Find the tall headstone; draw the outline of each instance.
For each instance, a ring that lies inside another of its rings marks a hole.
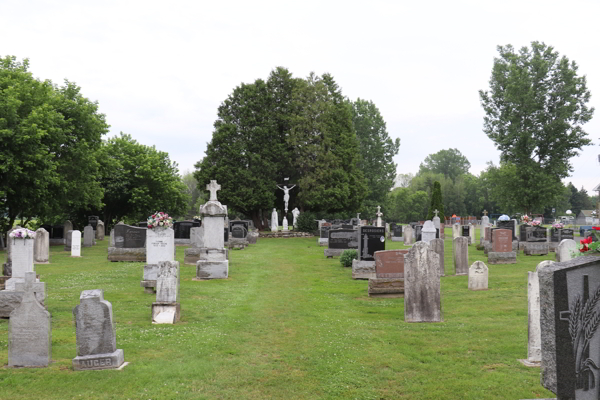
[[[461,237],[462,232],[461,231],[461,226],[458,224],[454,224],[452,225],[453,239],[454,239],[458,237]]]
[[[422,241],[429,244],[432,240],[436,239],[436,233],[437,231],[433,222],[431,221],[425,221],[425,222],[421,231],[421,241]]]
[[[409,225],[405,225],[403,231],[404,245],[412,245],[414,242],[414,233],[413,228]]]
[[[5,282],[5,289],[9,291],[16,291],[16,284],[24,282],[25,277],[28,272],[34,272],[34,266],[33,256],[34,252],[34,239],[12,238],[8,238],[11,260],[11,278]]]
[[[17,226],[7,231],[6,236],[7,240],[6,247],[6,261],[3,265],[2,271],[4,276],[12,276],[12,246],[14,242],[9,236],[11,232],[15,230],[20,228],[20,226]]]
[[[73,225],[71,221],[70,220],[66,220],[63,224],[63,235],[66,235],[69,231],[73,230]],[[70,249],[65,249],[65,251],[70,251]]]
[[[472,244],[476,244],[476,230],[474,225],[470,224],[469,225],[469,243]]]
[[[184,264],[191,265],[196,265],[196,263],[200,258],[200,248],[204,247],[204,241],[203,226],[198,227],[194,227],[190,229],[190,243],[191,247],[184,249]]]
[[[94,245],[94,241],[95,233],[93,228],[91,225],[87,225],[89,226],[84,227],[83,238],[83,247],[91,247]]]
[[[492,229],[492,247],[491,251],[488,251],[488,264],[512,264],[516,263],[516,252],[512,250],[512,232],[508,229]]]
[[[64,251],[71,252],[72,238],[73,229],[68,231],[64,231],[66,232],[65,237],[65,242]]]
[[[453,239],[453,256],[455,272],[456,275],[467,275],[469,266],[468,263],[468,237],[457,237]]]
[[[443,321],[441,306],[441,298],[439,268],[439,257],[425,242],[417,242],[410,250],[404,259],[405,294],[404,295],[404,312],[405,322],[439,322]]]
[[[174,231],[172,228],[160,228],[147,229],[146,234],[146,264],[143,269],[143,278],[140,285],[145,288],[145,292],[149,293],[153,293],[157,283],[158,266],[161,261],[174,261],[175,254]]]
[[[437,209],[433,211],[435,215],[432,220],[432,221],[434,224],[435,228],[439,231],[441,228],[440,219],[438,215],[439,213],[440,212]]]
[[[468,289],[476,291],[481,290],[488,290],[488,267],[481,261],[475,261],[469,269],[468,276]]]
[[[77,355],[72,361],[74,370],[87,370],[118,369],[124,362],[124,350],[116,348],[116,336],[111,303],[103,299],[103,289],[83,290],[80,295],[80,304],[74,307],[73,311],[76,333]]]
[[[103,222],[104,221],[98,220],[97,227],[96,225],[95,238],[99,241],[104,240],[105,234],[105,226]]]
[[[374,255],[376,251],[385,250],[385,227],[366,226],[360,226],[358,230],[358,259],[353,260],[352,267],[352,279],[367,279],[376,277],[375,274],[375,260]]]
[[[71,257],[80,257],[81,255],[81,232],[78,230],[74,230],[73,232],[72,230],[71,243]]]
[[[440,276],[445,276],[445,262],[444,264],[445,251],[444,240],[439,238],[438,239],[434,239],[430,241],[429,246],[438,254],[439,258]]]
[[[49,236],[49,232],[42,228],[38,228],[35,233],[34,246],[34,264],[49,264],[49,247],[50,241]]]
[[[195,280],[216,279],[226,279],[228,276],[228,268],[227,251],[224,247],[224,241],[223,228],[227,214],[227,207],[221,204],[217,199],[217,192],[221,187],[217,184],[216,180],[212,180],[205,188],[212,193],[209,201],[200,207],[200,212],[202,215],[202,224],[204,228],[204,233],[203,248],[200,249],[200,258],[196,264],[196,276]]]
[[[175,261],[161,261],[158,265],[157,287],[156,300],[152,305],[152,322],[158,324],[173,324],[179,321],[180,317],[179,290],[180,271],[179,270],[179,262]]]
[[[578,248],[577,244],[574,240],[570,239],[563,239],[559,244],[557,248],[555,257],[557,262],[563,262],[568,261],[574,258],[578,252]]]
[[[51,315],[40,303],[36,298],[33,287],[35,283],[35,272],[26,272],[23,283],[18,283],[16,289],[23,292],[22,302],[11,312],[9,321],[8,356],[8,365],[12,367],[44,367],[49,365],[51,358]]]
[[[377,214],[376,212],[377,220],[376,225],[377,227],[381,227],[383,226],[382,219],[383,214],[381,212],[381,208],[379,205],[377,208]]]
[[[540,294],[540,312],[542,385],[556,394],[558,399],[598,399],[600,384],[600,371],[597,367],[600,363],[600,318],[599,314],[600,296],[600,256],[585,256],[564,262],[538,267]]]

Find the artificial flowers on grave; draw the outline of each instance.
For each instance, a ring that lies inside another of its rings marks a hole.
[[[9,233],[9,237],[14,238],[30,239],[34,239],[35,237],[35,232],[26,228],[18,228]]]
[[[167,213],[161,212],[157,212],[147,218],[147,225],[148,229],[163,228],[171,228],[173,225],[172,219]]]

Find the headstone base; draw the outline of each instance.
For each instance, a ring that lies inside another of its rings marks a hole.
[[[200,249],[198,248],[188,248],[184,250],[184,264],[191,265],[196,265],[196,262],[200,260]]]
[[[352,265],[352,279],[365,279],[376,278],[376,272],[375,265],[376,265],[375,261],[363,261],[354,259]]]
[[[53,239],[51,239],[53,238],[49,239],[49,245],[52,246],[65,245],[65,240],[64,238],[56,239],[57,238]]]
[[[488,264],[514,264],[517,262],[516,253],[515,251],[509,252],[493,252],[489,251],[488,254]]]
[[[549,248],[548,243],[534,242],[527,242],[524,249],[524,255],[547,255],[549,252]]]
[[[141,287],[144,287],[144,292],[150,294],[155,294],[156,292],[156,287],[157,285],[156,280],[142,280],[140,284]]]
[[[325,249],[324,252],[325,257],[330,258],[334,257],[335,256],[339,256],[347,249]]]
[[[228,279],[228,260],[222,261],[199,260],[196,264],[196,277],[192,280],[222,279]]]
[[[541,365],[541,361],[530,361],[526,359],[518,359],[519,362],[525,366],[530,367],[540,367]]]
[[[177,238],[174,239],[174,244],[177,246],[191,245],[191,239]]]
[[[108,260],[111,261],[143,262],[147,261],[146,260],[146,248],[124,248],[108,247]]]
[[[392,236],[391,239],[392,242],[404,242],[404,238],[402,237],[396,237]]]
[[[180,302],[172,303],[152,302],[152,324],[174,324],[180,321]]]
[[[227,242],[227,247],[233,249],[243,249],[249,245],[249,243],[246,239],[242,238],[231,238],[230,236],[228,243]]]
[[[401,298],[404,297],[404,278],[371,278],[368,282],[368,293],[369,297],[397,298]]]
[[[84,356],[78,356],[73,359],[72,362],[74,370],[93,370],[118,369],[124,362],[124,354],[122,349],[118,349],[112,353],[99,354]]]

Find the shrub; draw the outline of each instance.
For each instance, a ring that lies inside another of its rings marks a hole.
[[[303,212],[298,216],[297,221],[297,230],[301,232],[314,233],[318,229],[318,225],[316,221],[315,222],[315,217],[313,213],[309,212]]]
[[[350,250],[346,250],[341,254],[340,259],[340,263],[342,267],[352,267],[352,264],[353,260],[358,258],[358,254],[357,250],[353,249],[348,249]]]

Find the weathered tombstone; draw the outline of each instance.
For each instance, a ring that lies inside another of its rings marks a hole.
[[[111,303],[103,299],[103,289],[83,290],[80,295],[80,303],[73,310],[76,332],[77,355],[72,361],[74,370],[89,370],[118,369],[124,362],[124,350],[116,348],[116,336]]]
[[[600,371],[596,366],[600,365],[600,340],[598,307],[600,302],[600,256],[586,256],[563,262],[539,267],[541,345],[542,357],[541,365],[542,371],[542,385],[556,394],[558,399],[598,399],[600,384]]]
[[[152,305],[152,322],[158,324],[174,324],[180,320],[179,285],[180,274],[179,267],[179,262],[175,261],[161,261],[158,265],[157,289],[156,300]]]
[[[468,237],[458,237],[453,240],[453,256],[455,272],[456,275],[467,275],[469,266],[468,263]]]
[[[574,229],[573,229],[564,228],[560,229],[559,240],[560,238],[559,242],[566,239],[574,239]]]
[[[483,213],[485,215],[481,217],[480,237],[480,244],[481,242],[482,244],[485,239],[485,231],[486,229],[489,225],[489,217],[487,216],[487,212],[485,209]]]
[[[393,298],[402,297],[404,292],[404,257],[408,250],[384,250],[375,252],[375,262],[376,278],[369,278],[368,289],[368,295],[371,297],[380,297]]]
[[[508,229],[492,229],[492,247],[491,251],[488,251],[488,264],[512,264],[516,263],[516,252],[512,250],[512,232]]]
[[[95,235],[93,227],[91,225],[87,225],[89,226],[84,227],[83,238],[83,247],[89,247],[93,246],[94,242],[94,239]]]
[[[174,261],[175,248],[174,237],[174,232],[172,228],[160,228],[146,229],[146,260],[147,264],[143,267],[143,278],[140,285],[145,288],[145,293],[153,293],[157,283],[156,283],[160,261]]]
[[[34,239],[28,238],[14,238],[8,237],[7,241],[9,245],[8,249],[9,251],[11,269],[10,274],[11,278],[5,282],[5,290],[12,291],[16,291],[16,283],[23,283],[27,272],[34,272],[34,263],[33,259],[34,249]],[[14,231],[14,229],[8,232]]]
[[[204,247],[203,244],[203,229],[205,229],[202,226],[198,227],[194,227],[190,229],[190,241],[191,247],[184,249],[184,264],[191,265],[196,265],[196,263],[200,258],[200,248]]]
[[[554,262],[548,260],[538,264],[534,272],[528,271],[528,340],[527,359],[521,359],[520,362],[527,366],[533,367],[540,366],[541,360],[541,338],[540,315],[540,295],[538,273],[539,269],[547,265],[553,264]]]
[[[418,241],[422,241],[422,233],[423,225],[415,225],[413,229],[414,229],[414,238],[416,242]]]
[[[6,262],[2,264],[3,268],[2,271],[4,276],[11,276],[12,274],[12,245],[14,242],[14,240],[11,244],[10,233],[16,229],[22,228],[19,226],[17,226],[7,231],[6,235],[7,239],[6,248]]]
[[[205,188],[211,192],[209,201],[200,207],[200,212],[203,216],[202,221],[204,235],[203,244],[204,247],[200,249],[200,258],[196,264],[196,278],[193,280],[218,279],[226,279],[228,276],[228,270],[227,249],[224,248],[224,236],[220,233],[222,232],[227,214],[227,207],[221,204],[217,199],[217,192],[221,187],[217,184],[216,180],[212,180]],[[274,213],[276,218],[276,212],[274,208]],[[228,232],[228,226],[225,230]]]
[[[228,242],[228,248],[234,248],[243,249],[249,245],[247,238],[248,233],[244,225],[240,224],[232,225],[231,232],[231,236]]]
[[[111,247],[108,248],[108,260],[113,261],[123,261],[142,262],[146,261],[146,234],[147,228],[131,226],[122,223],[118,223],[111,232]]]
[[[97,227],[96,225],[95,238],[99,241],[104,240],[105,234],[105,226],[103,222],[104,221],[98,220]]]
[[[26,272],[23,283],[17,283],[17,290],[23,292],[22,302],[11,312],[9,321],[8,356],[8,367],[45,367],[51,362],[51,315],[40,303],[34,294],[35,272]]]
[[[74,230],[73,232],[72,230],[71,241],[71,257],[80,257],[81,255],[81,232],[78,230]]]
[[[422,237],[422,241],[429,244],[432,240],[436,239],[436,235],[437,231],[433,222],[431,221],[425,221],[423,228],[421,231]]]
[[[563,239],[559,244],[556,253],[555,257],[557,262],[563,262],[568,261],[574,258],[578,252],[578,248],[577,244],[574,240],[570,239]]]
[[[468,274],[468,289],[473,291],[484,290],[488,290],[488,267],[481,261],[475,261],[469,269]]]
[[[412,225],[405,225],[403,231],[404,246],[405,245],[411,245],[414,243],[414,239],[413,230],[411,226]]]
[[[323,222],[320,227],[319,233],[320,233],[319,237],[318,242],[320,246],[327,246],[328,243],[329,231],[331,229],[332,225],[331,223]]]
[[[39,228],[35,233],[34,246],[34,253],[33,258],[35,264],[49,264],[49,247],[50,243],[49,238],[49,232],[43,228]]]
[[[73,229],[68,231],[66,231],[65,242],[64,251],[71,252],[72,238]]]
[[[358,249],[358,234],[357,230],[351,229],[337,229],[335,230],[329,230],[328,244],[328,248],[324,250],[324,255],[328,258],[335,256],[340,256],[342,252],[348,249]]]
[[[417,242],[410,250],[404,259],[404,276],[405,280],[404,311],[405,322],[439,322],[443,321],[441,306],[440,277],[439,274],[439,257],[425,242]]]
[[[439,258],[440,276],[445,276],[445,265],[444,261],[445,251],[444,240],[439,238],[432,240],[429,244],[429,246],[438,254]]]
[[[66,235],[69,231],[73,230],[73,225],[71,221],[67,220],[63,223],[63,234]],[[65,249],[65,251],[70,251],[70,249]]]
[[[474,225],[469,225],[469,244],[475,244],[476,242],[476,230]]]
[[[374,254],[376,251],[385,250],[385,227],[365,226],[360,226],[358,230],[358,259],[353,260],[352,269],[352,279],[367,279],[375,277],[375,263]]]
[[[458,224],[454,224],[452,225],[453,239],[454,239],[461,236],[461,226]]]

